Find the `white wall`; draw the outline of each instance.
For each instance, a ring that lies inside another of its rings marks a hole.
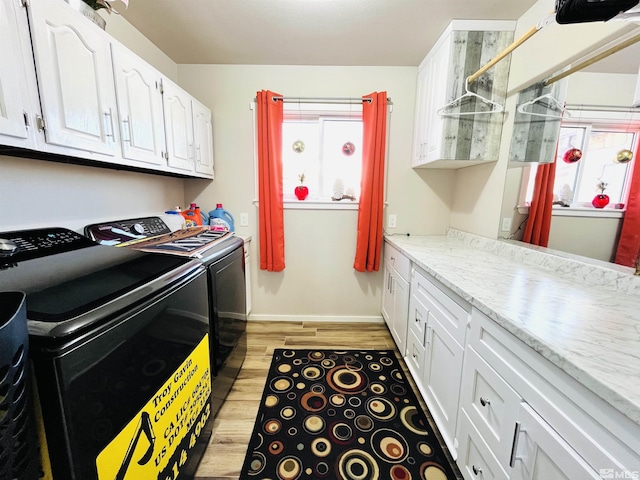
[[[158,214],[178,204],[184,204],[183,180],[153,175],[14,157],[0,156],[0,231],[41,227],[65,227],[81,232],[85,225],[96,222]]]
[[[280,273],[259,271],[257,220],[257,210],[253,203],[255,195],[253,112],[248,108],[258,90],[268,89],[287,96],[324,97],[358,97],[376,91],[386,91],[393,102],[390,124],[388,174],[388,213],[399,215],[397,232],[417,234],[443,234],[448,226],[453,176],[453,172],[414,172],[410,166],[417,71],[417,67],[356,67],[179,65],[179,84],[212,109],[214,128],[215,180],[210,183],[194,180],[186,181],[186,200],[195,200],[202,208],[211,209],[219,202],[235,216],[237,232],[252,236],[253,294],[253,318],[323,318],[340,315],[353,319],[380,318],[380,310],[382,277],[380,273],[358,273],[353,270],[357,217],[357,211],[285,210],[285,270]],[[249,228],[238,227],[240,212],[249,213]]]

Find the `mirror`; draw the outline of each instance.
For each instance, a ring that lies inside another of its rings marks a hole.
[[[566,105],[616,105],[630,108],[634,98],[635,89],[638,82],[638,70],[640,66],[640,43],[636,43],[582,70],[567,77]],[[622,223],[622,210],[607,209],[611,216],[588,216],[588,211],[578,212],[566,210],[558,212],[556,207],[552,220],[548,248],[559,251],[588,257],[607,262],[613,262]],[[509,238],[517,240],[521,239],[528,213],[522,210],[514,209],[515,205],[522,205],[524,197],[521,193],[521,185],[526,185],[532,168],[527,166],[507,169],[502,208],[500,219],[512,217],[512,234]],[[629,167],[640,168],[637,164],[640,159],[634,158]],[[499,232],[504,239],[509,232]],[[565,118],[563,125],[572,120]],[[640,108],[635,116],[640,116]]]

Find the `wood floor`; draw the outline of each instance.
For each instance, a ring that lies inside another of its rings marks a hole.
[[[246,359],[230,392],[214,421],[212,438],[196,474],[196,480],[234,480],[238,479],[254,424],[266,378],[275,348],[363,349],[393,349],[398,357],[397,350],[385,323],[356,323],[292,322],[249,322],[247,326],[247,337],[248,349]]]

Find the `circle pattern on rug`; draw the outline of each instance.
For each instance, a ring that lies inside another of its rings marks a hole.
[[[393,352],[372,350],[362,351],[290,350],[276,349],[262,396],[260,408],[240,478],[282,480],[324,479],[339,480],[447,480],[455,477],[422,409]]]

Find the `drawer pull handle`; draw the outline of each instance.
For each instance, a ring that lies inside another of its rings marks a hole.
[[[518,445],[520,433],[525,432],[525,429],[521,428],[520,422],[516,422],[515,427],[514,436],[512,445],[512,449],[510,457],[509,465],[512,469],[515,465],[515,462],[517,458],[516,456]]]
[[[483,471],[481,467],[477,467],[474,465],[473,464],[472,469],[473,473],[476,475],[482,474]]]
[[[490,400],[486,398],[482,397],[480,397],[480,402],[483,407],[484,407],[491,404]]]

